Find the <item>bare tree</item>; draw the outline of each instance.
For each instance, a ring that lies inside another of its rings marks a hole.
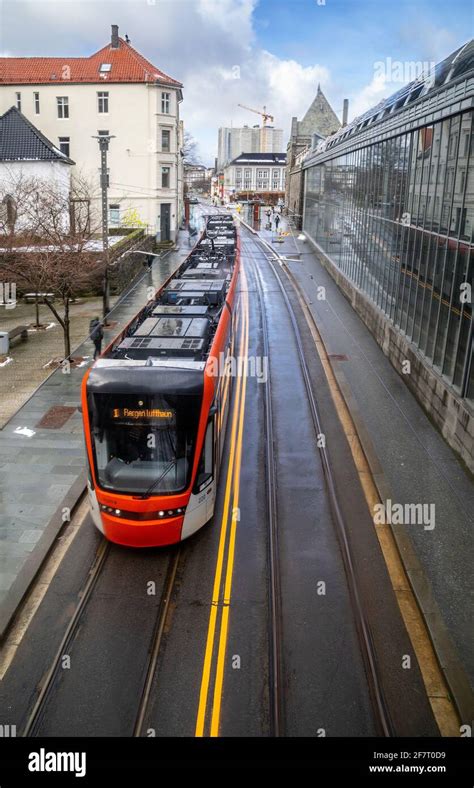
[[[198,144],[194,137],[188,131],[184,131],[183,156],[183,160],[184,164],[200,164],[200,157],[198,151]]]
[[[92,286],[99,285],[103,274],[102,254],[99,262],[90,242],[98,235],[100,223],[99,216],[91,211],[92,191],[87,181],[76,179],[70,191],[62,185],[55,182],[21,176],[3,186],[10,199],[18,208],[13,228],[7,224],[7,217],[3,217],[4,226],[0,225],[0,230],[3,234],[4,251],[0,264],[0,278],[9,277],[21,287],[31,288],[36,294],[42,292],[53,293],[61,305],[55,303],[44,295],[43,300],[63,329],[65,358],[69,358],[71,353],[69,308],[72,299]],[[4,200],[0,191],[0,204]],[[37,305],[37,323],[39,318]]]

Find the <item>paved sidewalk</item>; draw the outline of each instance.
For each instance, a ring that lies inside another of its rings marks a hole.
[[[84,486],[85,456],[81,416],[79,412],[81,382],[85,371],[91,363],[94,349],[92,342],[88,340],[74,350],[72,354],[87,357],[83,367],[74,368],[66,375],[59,368],[43,383],[0,432],[0,636],[61,525],[61,507],[72,508]],[[162,260],[155,260],[152,272],[147,272],[121,296],[108,317],[117,324],[105,333],[103,348],[147,301],[146,290],[150,285],[157,288],[189,253],[187,233],[181,231],[177,249],[165,255]],[[71,408],[71,414],[63,425],[54,429],[37,426],[54,405]]]
[[[470,680],[474,684],[474,650],[472,620],[473,599],[472,562],[474,554],[474,487],[472,479],[422,409],[320,261],[317,253],[308,241],[298,241],[296,232],[285,235],[283,243],[272,243],[276,235],[264,230],[258,233],[281,255],[287,258],[287,266],[302,288],[323,340],[328,354],[338,357],[332,360],[333,369],[342,371],[353,401],[371,440],[394,502],[405,503],[435,503],[435,528],[431,531],[419,526],[407,526],[408,535],[439,609],[442,618]],[[326,301],[317,299],[317,286],[326,287]],[[287,222],[283,218],[282,231],[288,231]]]

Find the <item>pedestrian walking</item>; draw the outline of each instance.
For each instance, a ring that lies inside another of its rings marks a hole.
[[[99,317],[95,317],[90,323],[90,337],[93,342],[95,347],[94,356],[94,361],[101,354],[102,342],[104,334],[102,324]]]
[[[189,224],[188,231],[188,246],[191,247],[194,243],[195,238],[197,235],[197,229]]]
[[[275,230],[278,231],[278,227],[280,222],[280,218],[279,214],[275,214],[274,220],[275,224]]]

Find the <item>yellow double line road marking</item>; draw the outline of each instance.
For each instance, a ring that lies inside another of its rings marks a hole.
[[[211,719],[211,736],[218,736],[228,630],[236,536],[238,517],[243,430],[247,381],[246,366],[243,363],[243,374],[237,380],[233,413],[229,459],[218,550],[201,684],[195,736],[200,737],[204,736],[216,638],[217,616],[219,608],[222,608]],[[245,272],[241,266],[242,298],[242,320],[240,336],[240,351],[243,358],[247,358],[249,317],[247,283]],[[224,571],[224,562],[227,557],[226,563],[223,600],[219,599]],[[230,531],[228,540],[228,526],[231,498],[232,507]]]

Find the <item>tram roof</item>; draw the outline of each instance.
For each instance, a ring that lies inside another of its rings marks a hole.
[[[198,395],[202,393],[204,384],[203,370],[205,365],[203,363],[201,369],[188,367],[180,368],[167,366],[166,374],[162,374],[164,365],[158,364],[133,365],[133,370],[128,366],[123,365],[112,367],[108,364],[103,366],[98,363],[90,371],[87,386],[89,392],[93,394],[134,394],[138,392],[151,395],[156,394],[169,394]]]

